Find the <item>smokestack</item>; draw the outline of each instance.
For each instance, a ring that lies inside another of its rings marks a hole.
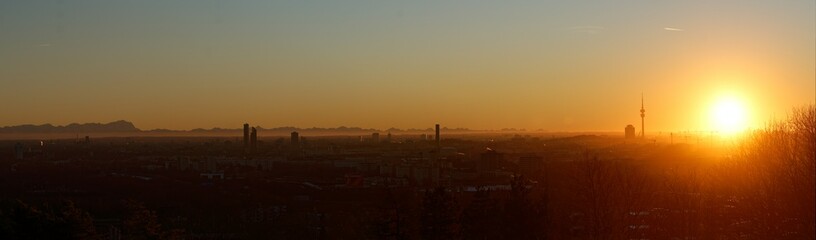
[[[437,148],[437,150],[439,150],[441,142],[440,133],[440,124],[436,124],[435,127],[435,137]]]

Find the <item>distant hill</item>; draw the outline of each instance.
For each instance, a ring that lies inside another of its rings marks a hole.
[[[108,123],[83,123],[85,124],[74,123],[63,126],[55,126],[51,124],[35,125],[30,124],[14,126],[8,126],[0,128],[0,133],[13,133],[17,134],[40,133],[103,133],[128,133],[141,132],[141,130],[135,127],[131,122],[121,120]]]

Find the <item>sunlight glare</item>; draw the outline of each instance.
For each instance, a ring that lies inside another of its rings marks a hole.
[[[713,107],[711,116],[714,130],[726,135],[732,135],[744,131],[747,126],[747,118],[746,109],[742,101],[733,97],[724,97],[715,102]]]

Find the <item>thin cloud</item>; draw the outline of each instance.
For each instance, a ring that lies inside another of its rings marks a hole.
[[[601,26],[596,26],[589,25],[585,26],[577,26],[569,27],[568,29],[571,33],[590,34],[596,34],[604,30],[605,30],[605,28]]]
[[[39,44],[36,46],[41,47],[50,47],[53,45],[50,43],[41,43],[43,44]]]
[[[665,27],[662,29],[669,31],[686,31],[683,29],[677,28]]]

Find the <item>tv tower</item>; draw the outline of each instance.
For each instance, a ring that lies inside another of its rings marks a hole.
[[[645,138],[645,120],[644,122],[645,116],[645,111],[643,101],[643,94],[642,92],[641,100],[641,104],[640,115],[642,123],[641,126],[641,138]]]

